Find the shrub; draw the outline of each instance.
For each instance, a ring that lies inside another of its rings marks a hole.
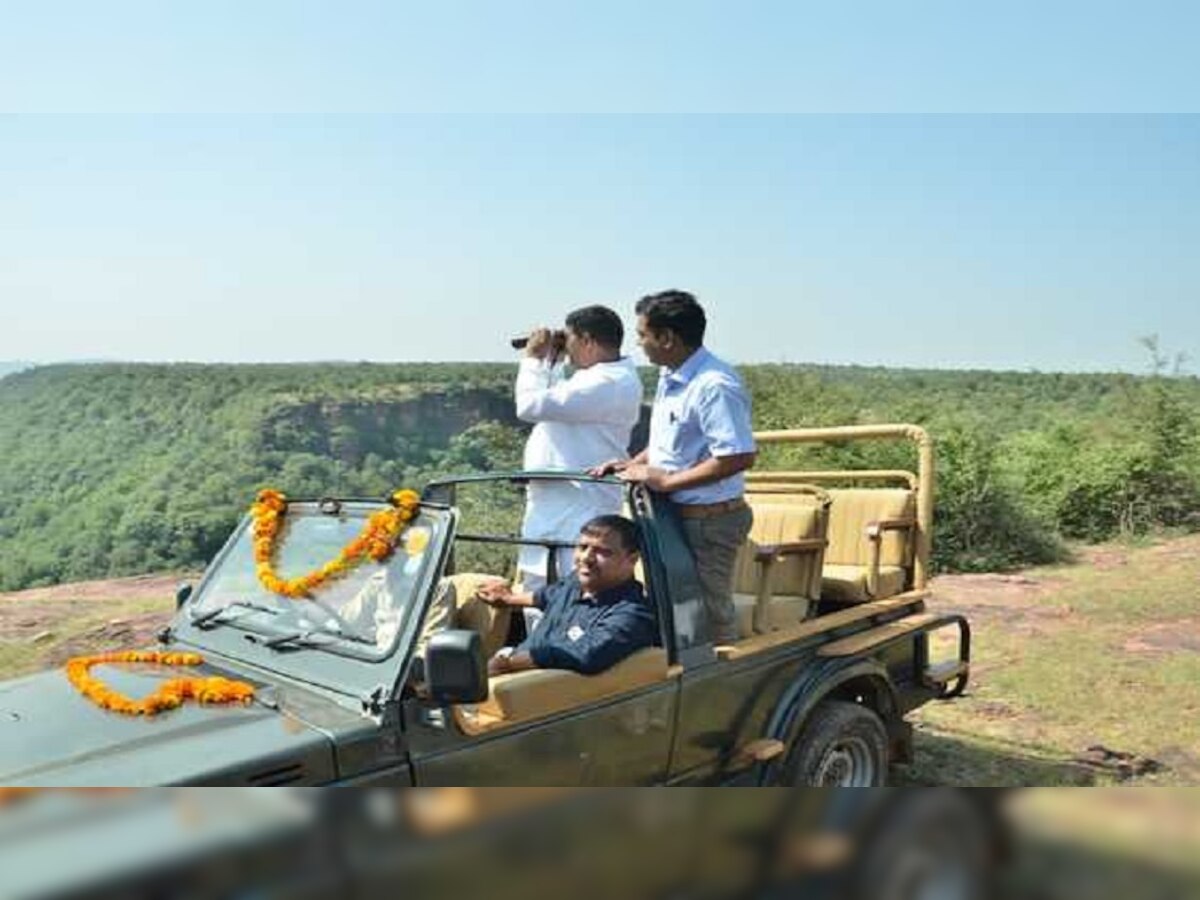
[[[1093,541],[1143,534],[1156,528],[1197,527],[1200,523],[1200,466],[1196,461],[1197,441],[1196,415],[1181,396],[1181,381],[1164,376],[1157,355],[1153,375],[1132,385],[1125,393],[1125,408],[1111,421],[1061,424],[1045,431],[1022,433],[1009,441],[1006,463],[1029,507],[1065,537]]]
[[[1064,549],[1054,534],[1038,516],[1022,502],[1020,495],[1001,471],[997,461],[998,443],[994,435],[981,428],[959,424],[942,429],[937,442],[938,473],[935,529],[933,545],[933,567],[935,571],[994,571],[1057,561],[1063,557]]]

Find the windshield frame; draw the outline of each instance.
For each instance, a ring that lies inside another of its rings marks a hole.
[[[317,642],[286,642],[275,648],[266,646],[264,642],[297,630],[292,625],[264,626],[263,614],[245,617],[257,619],[252,629],[236,615],[214,628],[203,627],[191,621],[206,593],[238,544],[253,526],[251,516],[245,515],[206,570],[191,597],[177,612],[171,626],[173,639],[206,652],[355,697],[362,697],[382,686],[389,692],[396,684],[411,654],[411,647],[424,620],[440,573],[444,570],[457,525],[457,511],[437,504],[423,503],[420,512],[431,519],[431,537],[412,587],[412,600],[401,612],[396,632],[389,645],[379,649],[334,634],[317,631]],[[359,507],[352,511],[368,513],[385,507],[381,501],[344,500],[343,507]],[[290,501],[296,505],[314,501]],[[236,611],[236,604],[225,607]]]

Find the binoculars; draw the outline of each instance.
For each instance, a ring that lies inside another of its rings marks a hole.
[[[566,340],[566,332],[562,330],[553,330],[551,333],[551,344],[555,354],[561,354],[565,348]],[[512,348],[517,350],[524,349],[527,345],[529,341],[529,336],[526,335],[512,338],[510,342]]]

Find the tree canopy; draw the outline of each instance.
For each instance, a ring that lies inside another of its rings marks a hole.
[[[382,496],[398,486],[421,486],[435,474],[518,467],[525,426],[513,417],[511,395],[514,366],[501,364],[330,364],[289,365],[107,364],[45,366],[12,373],[0,380],[0,589],[203,565],[215,554],[259,487],[272,485],[294,496]],[[938,438],[940,481],[935,557],[941,568],[994,568],[1053,559],[1061,550],[1061,538],[1101,539],[1122,532],[1194,527],[1200,512],[1197,434],[1200,383],[1153,368],[1148,376],[892,370],[881,368],[767,365],[743,367],[758,429],[908,420],[925,426]],[[908,466],[904,447],[851,445],[764,451],[764,462]],[[642,377],[651,389],[656,375],[646,368]]]

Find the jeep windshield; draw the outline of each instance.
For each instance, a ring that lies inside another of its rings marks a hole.
[[[239,629],[251,643],[282,652],[302,648],[315,648],[348,655],[378,657],[391,651],[437,549],[444,543],[440,533],[446,526],[446,519],[423,509],[404,531],[392,555],[381,563],[366,559],[315,588],[309,597],[289,598],[270,591],[258,580],[254,558],[252,524],[245,520],[205,578],[194,601],[186,606],[186,621],[199,630]],[[284,579],[299,577],[336,559],[340,551],[359,535],[369,515],[379,509],[381,504],[358,501],[291,502],[273,557],[275,572]]]

